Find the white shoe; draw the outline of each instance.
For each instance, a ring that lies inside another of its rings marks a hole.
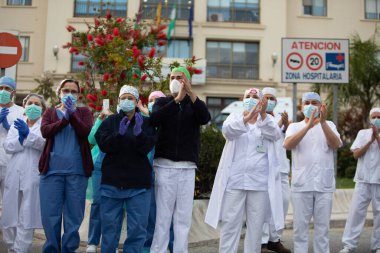
[[[355,251],[351,250],[350,249],[345,247],[344,249],[343,247],[343,249],[338,252],[340,253],[351,253]]]
[[[86,251],[86,253],[96,253],[97,251],[97,246],[95,245],[88,245]]]

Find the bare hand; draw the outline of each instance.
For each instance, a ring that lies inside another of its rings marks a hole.
[[[268,100],[267,98],[263,97],[261,101],[261,104],[260,113],[263,119],[264,117],[265,119],[266,113],[266,111]]]
[[[314,117],[316,116],[315,115],[318,109],[314,109],[309,119],[307,125],[309,130],[310,129],[313,127],[318,123],[319,119]]]
[[[176,98],[174,99],[178,102],[181,102],[184,98],[186,95],[185,85],[182,81],[181,84],[180,90]]]
[[[286,128],[287,128],[289,124],[289,119],[288,114],[285,110],[282,114],[281,112],[281,117],[282,123],[286,130]]]
[[[376,126],[371,124],[372,131],[371,142],[371,143],[376,140],[379,136],[379,134],[378,130]]]
[[[320,112],[320,122],[321,124],[326,122],[327,114],[327,107],[324,103],[321,107]]]
[[[262,102],[260,101],[251,109],[252,110],[245,115],[243,121],[244,119],[244,123],[245,123],[257,117],[260,112],[262,108]]]

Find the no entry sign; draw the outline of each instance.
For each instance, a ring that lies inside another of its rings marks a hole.
[[[8,68],[18,63],[22,53],[22,48],[20,42],[15,35],[13,35],[9,33],[0,33],[0,68]]]
[[[282,82],[287,83],[349,83],[349,39],[321,39],[299,38],[282,38]]]

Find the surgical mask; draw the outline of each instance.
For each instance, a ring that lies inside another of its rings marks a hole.
[[[172,94],[178,94],[180,90],[181,86],[181,84],[178,80],[174,79],[170,82],[170,84],[169,88]]]
[[[272,112],[274,109],[276,105],[276,101],[270,100],[268,100],[266,111],[267,112]]]
[[[151,114],[153,108],[154,102],[150,102],[149,104],[148,102],[148,110]]]
[[[306,118],[310,118],[315,108],[317,110],[314,116],[314,118],[317,118],[319,115],[319,111],[317,106],[311,105],[305,105],[303,110],[303,114],[304,114]]]
[[[65,103],[68,97],[70,97],[73,103],[73,105],[76,105],[77,99],[77,97],[71,94],[66,94],[62,96],[61,99],[62,103]]]
[[[124,112],[129,112],[135,109],[135,104],[133,100],[125,99],[123,100],[121,100],[119,104],[120,109]]]
[[[5,90],[1,90],[3,91],[0,91],[0,104],[9,104],[7,103],[11,102],[11,93]]]
[[[43,107],[32,104],[25,107],[25,113],[29,120],[35,120],[41,117],[42,112],[42,108]]]
[[[245,98],[243,101],[244,106],[245,110],[249,112],[250,111],[251,111],[254,106],[259,102],[259,100],[254,98]]]
[[[380,119],[376,118],[377,119],[371,119],[371,123],[377,127],[378,128],[380,128]]]

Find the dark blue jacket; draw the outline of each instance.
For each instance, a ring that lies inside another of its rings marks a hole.
[[[197,98],[195,102],[193,103],[188,95],[178,104],[174,102],[174,97],[170,97],[160,98],[155,101],[153,108],[153,112],[150,117],[152,124],[158,128],[158,138],[155,149],[155,158],[159,157],[169,159],[173,161],[191,161],[198,164],[200,145],[200,126],[208,123],[211,117],[209,112],[204,102]]]
[[[117,114],[111,115],[103,121],[95,135],[96,140],[101,151],[106,153],[102,165],[102,184],[112,185],[118,188],[151,188],[151,178],[152,168],[147,155],[151,151],[155,144],[156,137],[155,133],[155,129],[151,126],[149,118],[143,117],[142,131],[138,136],[134,136],[133,132],[133,128],[135,124],[134,116],[124,136],[119,134],[119,126],[122,119],[126,114],[122,111]]]

